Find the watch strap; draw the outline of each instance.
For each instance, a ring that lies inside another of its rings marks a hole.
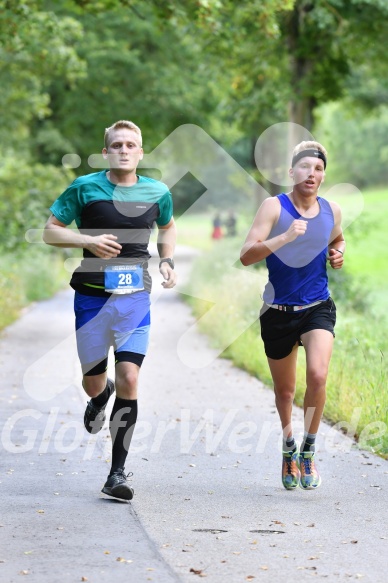
[[[168,263],[172,270],[173,268],[174,270],[174,262],[172,258],[164,258],[160,260],[159,265],[159,269],[164,261],[165,262]]]

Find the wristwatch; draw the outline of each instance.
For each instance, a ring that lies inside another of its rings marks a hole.
[[[172,258],[164,258],[160,260],[159,265],[159,269],[164,261],[165,262],[168,263],[172,270],[173,268],[174,270],[174,262]]]

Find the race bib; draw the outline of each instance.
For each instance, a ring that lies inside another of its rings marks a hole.
[[[144,290],[143,277],[143,267],[140,265],[115,265],[111,266],[107,266],[104,273],[105,279],[105,291],[114,294],[128,294],[143,290]]]

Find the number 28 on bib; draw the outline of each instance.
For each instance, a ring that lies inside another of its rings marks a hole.
[[[143,277],[143,269],[141,265],[115,265],[105,267],[105,291],[110,293],[119,294],[128,294],[144,290]]]

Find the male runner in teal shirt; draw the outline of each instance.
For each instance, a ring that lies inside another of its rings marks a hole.
[[[50,208],[52,214],[46,224],[44,238],[46,243],[60,247],[72,247],[83,248],[83,260],[72,276],[70,284],[75,291],[74,305],[76,320],[77,347],[83,374],[83,387],[90,399],[85,410],[84,423],[88,433],[96,433],[102,429],[105,419],[105,408],[110,397],[116,389],[116,396],[110,419],[110,431],[112,439],[112,461],[111,470],[102,491],[114,497],[129,500],[133,498],[133,490],[128,483],[124,467],[137,417],[137,391],[139,371],[147,350],[149,340],[151,279],[148,272],[148,244],[152,228],[155,222],[158,230],[159,270],[164,279],[162,285],[169,289],[176,285],[173,257],[176,235],[171,194],[164,183],[135,174],[143,154],[141,130],[133,123],[122,119],[106,129],[102,154],[108,160],[109,170],[78,177]],[[108,350],[113,345],[115,357],[115,382],[107,378]],[[78,232],[66,228],[74,220],[78,228]]]

